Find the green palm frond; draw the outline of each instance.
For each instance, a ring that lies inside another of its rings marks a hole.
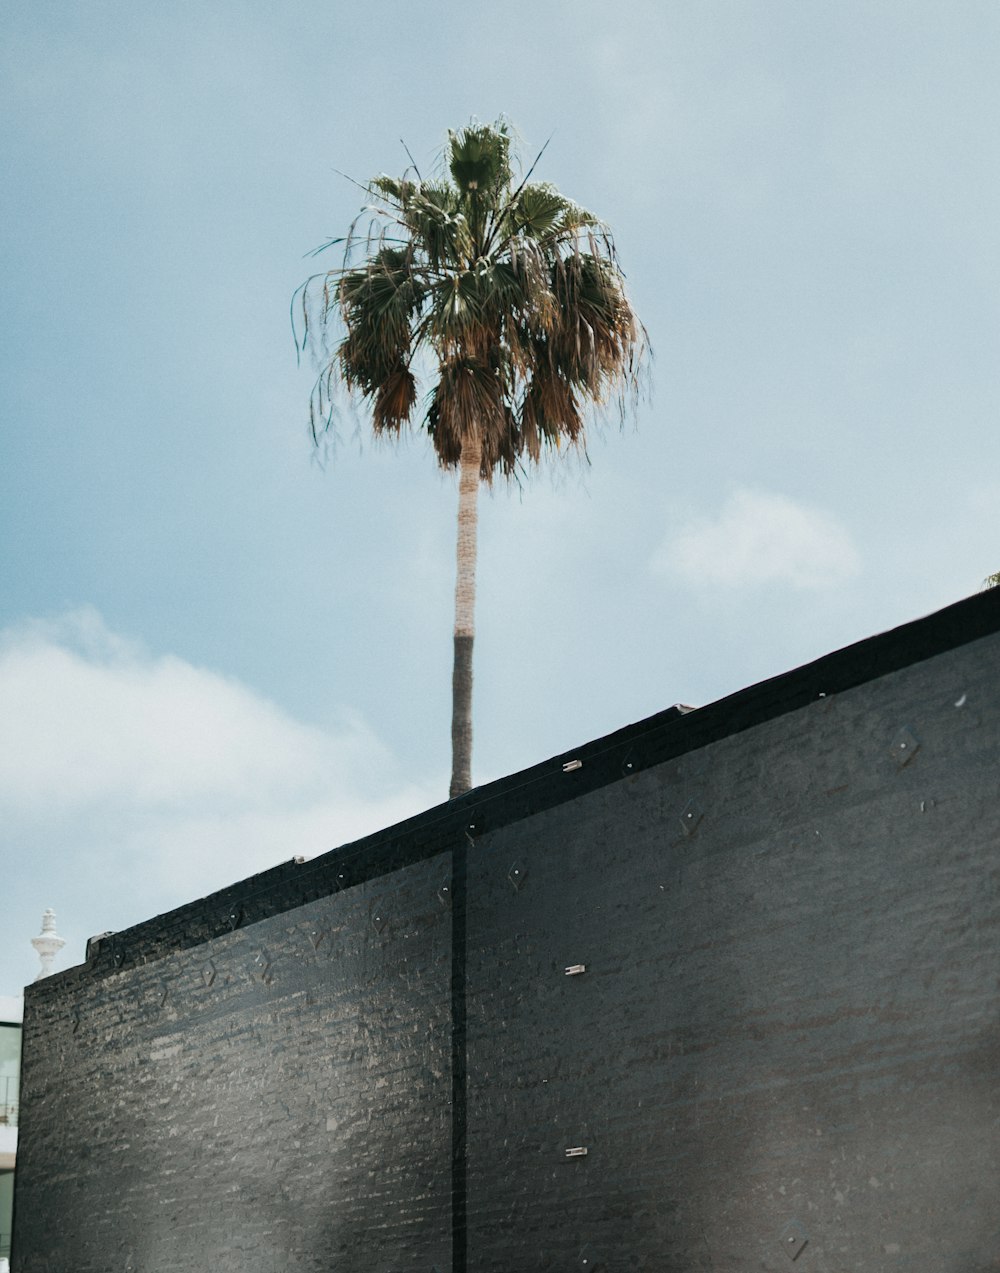
[[[552,186],[547,184],[533,184],[525,187],[509,213],[512,233],[521,234],[535,240],[547,240],[563,224],[573,205]]]
[[[341,375],[348,391],[370,396],[377,393],[383,381],[409,360],[412,318],[423,302],[420,280],[410,268],[409,252],[384,247],[365,267],[341,273],[336,294],[340,315],[346,332],[338,351]]]
[[[473,195],[482,200],[489,198],[494,202],[509,185],[512,178],[510,159],[510,133],[504,120],[492,125],[471,124],[458,132],[449,132],[449,170],[456,187],[465,196]]]
[[[380,196],[403,207],[420,187],[418,183],[405,179],[396,179],[381,173],[370,182],[369,191],[373,196]]]

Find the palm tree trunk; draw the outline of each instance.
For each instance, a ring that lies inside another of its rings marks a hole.
[[[480,480],[481,442],[478,434],[463,442],[460,463],[454,641],[452,741],[452,773],[449,797],[454,798],[471,788],[472,730],[472,659],[474,634],[475,578],[477,543],[477,498]]]

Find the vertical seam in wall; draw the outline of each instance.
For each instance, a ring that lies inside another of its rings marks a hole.
[[[467,848],[464,843],[456,846],[452,854],[451,1006],[452,1046],[452,1162],[451,1187],[452,1239],[452,1273],[467,1273],[467,1154],[466,1150],[467,1112],[466,969],[467,922],[466,911],[467,883]]]

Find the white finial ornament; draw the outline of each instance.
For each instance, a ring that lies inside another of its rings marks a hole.
[[[41,963],[41,968],[34,980],[38,981],[50,975],[53,971],[52,965],[55,957],[65,944],[65,940],[56,934],[55,915],[53,909],[49,908],[43,912],[41,934],[30,940],[38,955]]]

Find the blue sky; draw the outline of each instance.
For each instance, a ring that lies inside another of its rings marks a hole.
[[[0,650],[0,840],[3,856],[0,992],[13,992],[36,968],[28,940],[51,905],[69,942],[61,966],[80,960],[87,935],[132,923],[297,853],[315,853],[443,799],[447,790],[455,489],[418,436],[395,452],[367,444],[359,416],[320,465],[306,433],[310,368],[297,368],[288,322],[288,300],[311,266],[303,254],[350,223],[361,195],[336,169],[362,179],[407,165],[400,138],[430,167],[450,127],[507,113],[531,156],[552,135],[538,174],[609,221],[655,351],[652,396],[633,427],[594,435],[588,465],[573,462],[483,500],[476,663],[476,780],[497,777],[680,701],[699,704],[971,593],[1000,562],[1000,83],[1000,10],[993,1],[723,0],[507,5],[386,3],[364,10],[338,3],[12,3],[5,6],[0,66],[3,305]]]

